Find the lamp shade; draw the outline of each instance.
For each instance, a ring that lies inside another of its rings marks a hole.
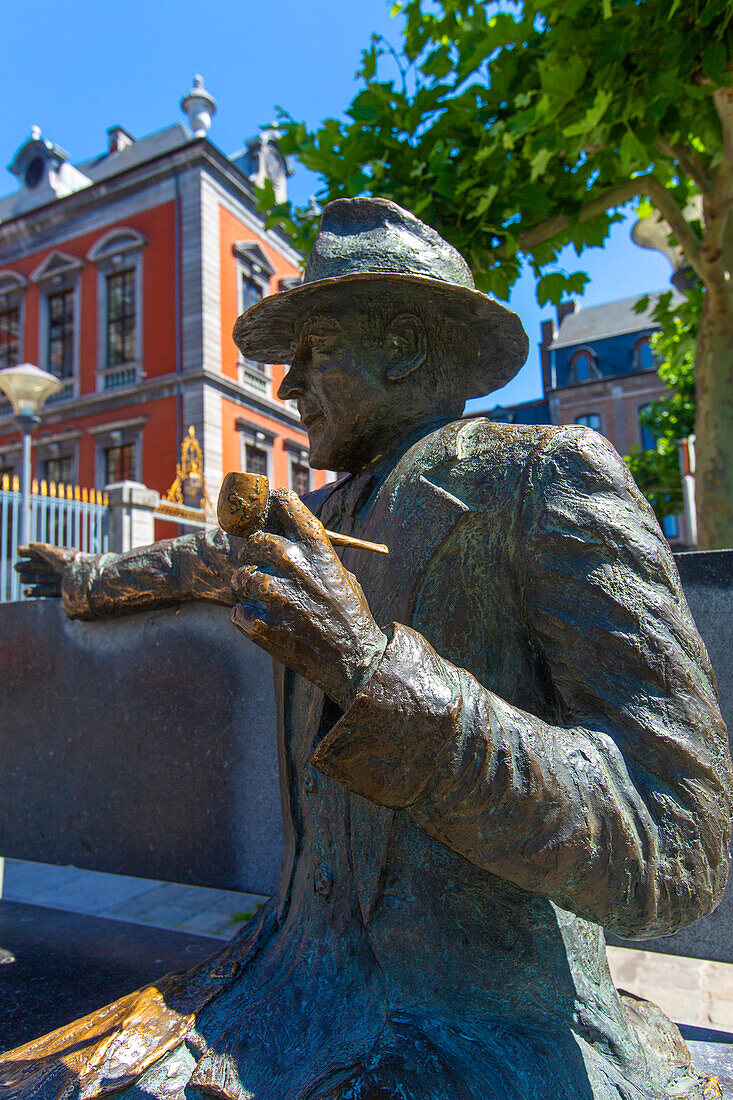
[[[36,416],[44,402],[49,396],[62,388],[60,381],[53,375],[28,362],[17,366],[0,370],[0,388],[10,400],[16,416]]]

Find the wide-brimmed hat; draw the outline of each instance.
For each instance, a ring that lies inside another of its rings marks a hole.
[[[239,316],[232,335],[244,358],[267,363],[291,363],[298,324],[321,305],[348,305],[347,288],[353,284],[400,289],[400,301],[432,302],[448,320],[473,329],[472,352],[462,380],[467,396],[480,396],[501,386],[515,376],[527,357],[528,339],[518,316],[476,289],[470,269],[459,252],[413,214],[389,200],[374,198],[338,199],[325,205],[320,226],[301,284],[263,299]]]

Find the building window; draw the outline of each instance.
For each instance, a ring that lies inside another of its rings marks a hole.
[[[261,301],[269,293],[271,277],[275,275],[275,270],[261,247],[254,242],[238,241],[232,247],[237,273],[237,309],[240,315]],[[271,381],[269,367],[265,364],[240,357],[238,363],[240,380],[245,387],[266,397],[271,396]]]
[[[638,409],[639,420],[640,438],[642,450],[648,451],[656,449],[657,435],[654,429],[645,422],[647,412],[651,409],[651,405],[647,404]]]
[[[268,455],[265,449],[254,444],[245,443],[245,471],[249,473],[258,474],[268,476]]]
[[[78,375],[78,334],[77,327],[79,311],[80,277],[83,262],[79,257],[53,250],[31,274],[31,280],[39,286],[40,295],[39,318],[40,322],[39,341],[40,366],[58,378],[63,384],[62,388],[47,399],[51,405],[73,397],[75,392],[74,378]]]
[[[257,283],[251,278],[243,274],[241,290],[242,292],[241,302],[242,312],[246,312],[250,308],[263,299],[263,289],[262,285]]]
[[[300,497],[306,495],[310,490],[310,468],[301,462],[291,461],[290,468],[291,489]]]
[[[44,479],[49,482],[70,484],[74,482],[74,459],[72,455],[60,455],[45,460],[42,467]]]
[[[98,271],[98,368],[100,372],[97,387],[105,392],[136,384],[143,357],[142,331],[143,285],[143,250],[147,242],[143,236],[135,230],[127,228],[110,231],[95,244],[86,258],[95,263]]]
[[[594,353],[588,349],[580,349],[574,353],[570,360],[569,369],[569,379],[570,383],[587,381],[598,376],[599,373],[596,366]]]
[[[649,336],[644,336],[638,340],[633,350],[632,359],[634,370],[649,370],[655,368],[655,360]]]
[[[20,308],[16,306],[0,310],[0,369],[18,365],[20,357]]]
[[[601,416],[597,413],[587,413],[576,418],[575,423],[579,425],[583,425],[599,432],[601,431]]]
[[[104,449],[104,459],[105,485],[126,480],[136,480],[135,461],[135,443],[122,443],[113,445]]]
[[[676,515],[671,514],[663,517],[662,524],[662,529],[665,536],[669,539],[673,539],[678,537],[678,523]]]
[[[48,371],[61,380],[74,376],[74,327],[75,319],[74,300],[75,296],[73,290],[68,289],[51,295],[47,298],[48,316],[48,344],[47,355]]]
[[[136,272],[131,268],[106,276],[107,296],[107,343],[106,366],[111,367],[134,361],[136,357]]]

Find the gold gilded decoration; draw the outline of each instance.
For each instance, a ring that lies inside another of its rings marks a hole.
[[[186,438],[182,444],[180,462],[176,468],[176,477],[168,492],[159,504],[158,511],[180,518],[190,519],[200,522],[205,521],[210,511],[210,504],[207,496],[203,471],[203,456],[201,447],[196,437],[194,426],[190,424]]]
[[[31,482],[31,493],[35,496],[54,498],[94,505],[108,505],[108,497],[102,491],[50,480],[33,478]],[[19,477],[3,473],[0,477],[0,491],[19,493],[20,489]]]

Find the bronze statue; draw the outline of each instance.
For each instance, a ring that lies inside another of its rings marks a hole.
[[[355,199],[329,203],[301,286],[259,302],[238,320],[234,336],[245,357],[290,364],[279,394],[296,400],[309,435],[312,466],[346,470],[349,476],[305,498],[273,495],[268,525],[242,541],[223,532],[201,533],[102,559],[33,546],[21,572],[41,596],[61,592],[68,615],[91,618],[197,598],[231,604],[235,626],[274,655],[280,718],[279,742],[287,853],[279,893],[237,937],[203,965],[148,988],[0,1058],[1,1100],[113,1097],[189,1100],[630,1100],[719,1096],[717,1085],[696,1075],[676,1027],[653,1005],[616,992],[608,971],[602,925],[632,939],[671,933],[713,909],[726,886],[732,769],[711,666],[685,602],[673,559],[649,507],[610,444],[589,429],[509,426],[459,418],[466,399],[503,385],[523,364],[528,341],[517,318],[476,290],[464,259],[434,232],[390,201]],[[388,546],[388,555],[332,547],[323,528]]]

